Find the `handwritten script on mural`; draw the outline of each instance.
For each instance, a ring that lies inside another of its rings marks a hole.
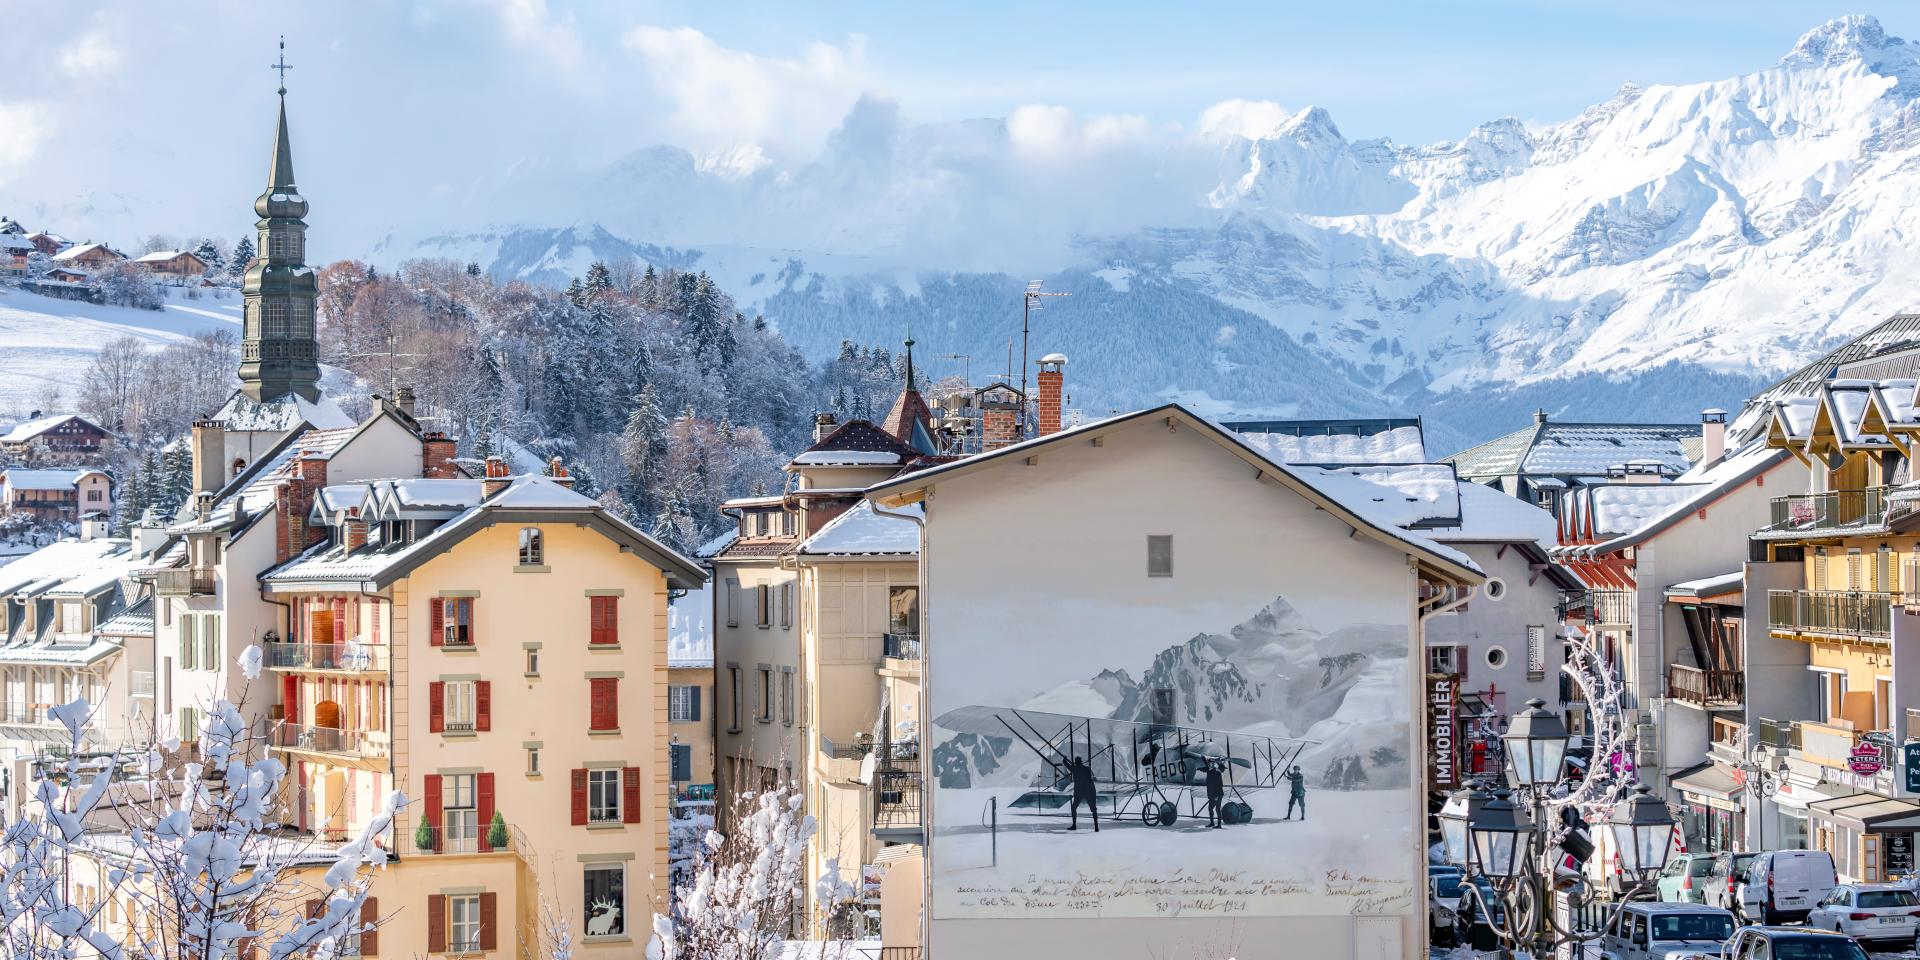
[[[1016,882],[957,884],[949,915],[1017,914],[1030,916],[1145,915],[1176,916],[1225,916],[1272,913],[1275,903],[1298,902],[1315,914],[1349,913],[1356,915],[1391,914],[1407,910],[1413,900],[1410,883],[1335,870],[1313,876],[1268,876],[1254,871],[1174,870],[1159,876],[1108,877],[1080,874],[1070,877],[1030,875]]]

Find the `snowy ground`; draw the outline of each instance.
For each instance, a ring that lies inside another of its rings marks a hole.
[[[0,416],[27,413],[42,400],[50,385],[57,386],[69,403],[78,393],[83,375],[97,352],[106,343],[121,336],[133,336],[157,347],[184,340],[211,329],[237,329],[242,304],[237,291],[202,290],[202,300],[186,300],[179,288],[168,288],[166,309],[158,311],[99,305],[42,296],[0,285]]]
[[[1137,815],[1103,822],[1095,835],[1083,809],[1079,832],[1068,832],[1066,816],[1007,812],[1018,790],[942,789],[936,813],[942,824],[935,841],[936,914],[942,918],[1031,916],[1318,915],[1401,910],[1412,896],[1407,851],[1412,848],[1405,791],[1310,791],[1311,819],[1284,821],[1285,795],[1275,789],[1248,793],[1255,821],[1218,830],[1184,816],[1171,827],[1146,826]],[[1184,864],[1193,886],[1128,887],[1128,878],[1165,876],[1168,863]],[[995,866],[995,835],[986,825],[989,797],[1001,801]]]

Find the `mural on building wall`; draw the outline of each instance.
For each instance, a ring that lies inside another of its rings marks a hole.
[[[1415,757],[1410,757],[1408,629],[1405,624],[1314,624],[1278,596],[1224,633],[1201,632],[1164,648],[1146,665],[1095,664],[1087,678],[1034,692],[1030,673],[1008,668],[949,681],[938,675],[933,730],[935,917],[944,919],[1067,916],[1229,916],[1402,913],[1412,901],[1411,863]],[[1012,664],[1032,655],[1029,638],[967,638],[978,655]],[[1088,636],[1059,648],[1100,651],[1100,638]]]

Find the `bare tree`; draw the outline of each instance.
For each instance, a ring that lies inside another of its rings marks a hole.
[[[126,434],[138,431],[141,411],[138,406],[143,379],[146,375],[146,343],[132,336],[122,336],[107,342],[94,359],[83,377],[79,402],[81,411],[100,425],[116,433]]]

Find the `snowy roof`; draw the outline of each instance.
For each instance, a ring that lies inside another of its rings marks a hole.
[[[105,475],[103,471],[90,468],[49,468],[35,469],[15,468],[4,471],[3,476],[8,487],[18,490],[55,491],[76,489],[80,479],[91,474]]]
[[[46,593],[50,597],[84,598],[90,597],[116,586],[120,581],[131,578],[136,571],[144,566],[143,558],[129,552],[104,558],[90,567],[79,570]]]
[[[199,257],[188,251],[174,250],[153,251],[135,258],[134,262],[139,263],[165,262],[181,256],[193,256],[197,261]]]
[[[0,596],[51,580],[54,584],[93,567],[103,559],[128,548],[128,541],[102,538],[90,540],[66,539],[48,545],[0,566]]]
[[[212,511],[205,518],[195,517],[168,529],[174,533],[206,532],[243,522],[271,508],[275,501],[275,489],[292,474],[294,461],[304,456],[328,458],[356,433],[354,428],[331,429],[304,429],[283,440],[268,457],[258,460],[220,492]]]
[[[1271,459],[1288,463],[1316,464],[1419,464],[1427,462],[1422,430],[1417,420],[1380,419],[1376,420],[1325,420],[1228,422],[1221,425],[1240,435],[1242,440]]]
[[[799,546],[798,553],[813,556],[917,556],[920,542],[919,527],[911,520],[879,514],[874,511],[871,501],[861,500],[824,526]],[[899,512],[922,516],[920,505],[902,507]]]
[[[1472,542],[1517,543],[1531,542],[1539,544],[1542,549],[1551,549],[1557,541],[1557,523],[1551,512],[1492,487],[1470,481],[1459,481],[1457,491],[1461,521],[1457,526],[1435,528],[1427,531],[1428,535],[1443,543]]]
[[[893,451],[809,450],[794,457],[791,462],[796,465],[817,466],[875,466],[894,465],[902,462],[902,454]]]
[[[15,234],[0,234],[0,249],[27,251],[35,250],[36,246],[28,240]]]
[[[77,665],[91,664],[123,649],[117,641],[102,639],[91,639],[88,643],[38,642],[0,646],[0,663],[58,664]]]
[[[114,636],[129,636],[152,637],[155,631],[153,608],[153,601],[151,597],[144,597],[116,615],[98,625],[94,631],[98,634]]]
[[[1379,504],[1383,514],[1392,516],[1397,526],[1405,527],[1455,524],[1460,518],[1460,505],[1453,468],[1446,464],[1409,464],[1332,467],[1319,468],[1325,474],[1337,474],[1367,481],[1391,493],[1383,496],[1370,496],[1370,502]],[[1356,497],[1365,492],[1356,487],[1350,488]],[[1268,435],[1242,435],[1249,440]]]
[[[813,463],[838,462],[848,454],[862,454],[885,453],[895,455],[898,459],[889,462],[900,463],[918,455],[919,451],[870,421],[855,419],[839,425],[826,436],[795,457],[789,466],[810,464],[805,458],[814,455],[831,455],[834,460],[820,459]]]
[[[255,400],[237,390],[211,419],[222,423],[229,431],[278,432],[293,430],[303,423],[316,428],[329,429],[352,427],[356,423],[332,399],[323,394],[318,401],[310,401],[292,393],[264,402]]]
[[[1697,424],[1592,423],[1556,423],[1549,420],[1537,420],[1527,427],[1444,459],[1456,465],[1461,476],[1476,479],[1519,474],[1605,475],[1610,468],[1632,461],[1660,462],[1663,472],[1673,476],[1685,471],[1700,458],[1701,427]]]
[[[1595,545],[1575,548],[1585,553],[1602,554],[1637,545],[1788,459],[1789,453],[1754,442],[1714,463],[1699,465],[1671,483],[1619,483],[1590,485],[1569,496],[1566,519],[1582,539],[1589,537],[1603,541]]]
[[[1711,597],[1742,592],[1744,587],[1744,571],[1738,569],[1728,573],[1676,583],[1666,588],[1665,594],[1670,597]]]
[[[26,443],[46,432],[72,420],[81,420],[91,425],[91,421],[86,421],[78,415],[69,414],[42,417],[15,424],[6,434],[0,436],[0,443],[13,444]]]
[[[699,559],[709,559],[724,550],[738,539],[739,531],[737,524],[729,527],[724,531],[710,540],[696,548],[693,555]]]
[[[56,262],[71,262],[91,252],[102,251],[120,259],[120,254],[99,243],[88,243],[70,247],[53,255],[51,259]]]

